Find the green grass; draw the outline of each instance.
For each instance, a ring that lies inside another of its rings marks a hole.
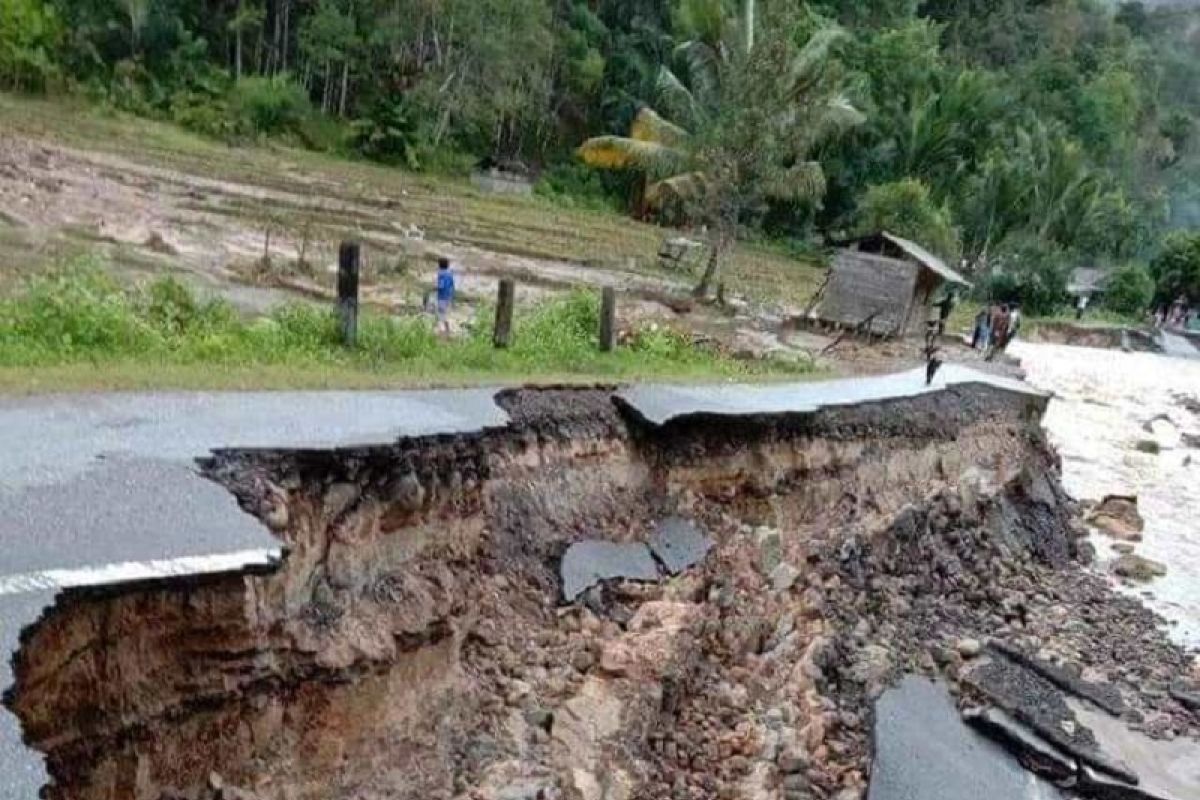
[[[349,232],[360,237],[381,225],[418,225],[431,240],[466,243],[489,251],[600,266],[626,268],[651,276],[667,276],[656,264],[658,246],[669,230],[635,221],[615,212],[565,206],[553,197],[504,197],[480,193],[466,180],[421,174],[282,146],[232,147],[190,133],[176,126],[132,117],[67,98],[36,100],[0,93],[0,128],[11,134],[117,156],[144,166],[169,169],[188,176],[230,181],[289,193],[293,199],[256,203],[223,194],[219,187],[203,186],[206,210],[234,215],[263,225],[297,231],[308,225],[330,242]],[[777,247],[743,243],[730,257],[725,276],[729,289],[756,301],[803,306],[820,283],[824,271],[814,259],[796,258]]]
[[[1076,320],[1074,311],[1066,308],[1049,316],[1025,317],[1022,323],[1022,329],[1027,335],[1033,333],[1042,325],[1066,325],[1101,328],[1120,327],[1145,327],[1145,321],[1133,316],[1121,314],[1100,308],[1089,309],[1082,321]],[[975,316],[982,307],[982,304],[971,300],[963,300],[956,305],[946,327],[951,333],[969,332],[973,329]]]
[[[1064,324],[1082,327],[1106,328],[1111,327],[1142,327],[1146,326],[1146,321],[1134,315],[1124,314],[1101,308],[1089,308],[1081,321],[1077,319],[1074,311],[1065,309],[1055,314],[1047,316],[1034,318],[1029,323],[1035,326],[1044,323],[1057,324]]]
[[[517,317],[513,347],[497,351],[491,343],[486,309],[462,336],[444,342],[434,334],[429,317],[385,317],[367,311],[360,320],[358,347],[350,349],[340,346],[336,319],[330,310],[305,304],[284,306],[267,317],[247,321],[221,300],[199,300],[187,287],[168,277],[126,289],[94,263],[86,262],[27,280],[22,290],[0,302],[0,389],[17,392],[76,389],[221,388],[306,388],[457,385],[485,382],[661,379],[682,380],[750,379],[809,373],[811,366],[770,362],[749,364],[694,345],[688,335],[658,326],[637,330],[612,354],[599,353],[596,341],[600,312],[595,294],[574,293]]]

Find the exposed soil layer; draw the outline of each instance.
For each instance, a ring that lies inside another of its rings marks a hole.
[[[1160,348],[1149,334],[1139,329],[1114,326],[1099,326],[1058,322],[1042,321],[1028,333],[1028,338],[1034,341],[1047,343],[1106,349],[1120,349],[1139,352],[1160,352]]]
[[[10,701],[31,745],[47,754],[52,798],[508,798],[858,798],[867,784],[869,702],[905,671],[937,672],[957,687],[989,637],[1085,680],[1156,736],[1197,736],[1200,720],[1168,690],[1195,667],[1160,633],[1155,616],[1080,567],[1082,530],[1038,426],[1045,400],[981,386],[963,386],[920,397],[778,417],[680,417],[659,428],[639,419],[605,389],[517,390],[498,397],[513,423],[475,434],[404,439],[390,446],[332,451],[222,451],[203,467],[286,542],[290,553],[278,573],[67,596],[25,637]],[[569,544],[585,539],[645,541],[658,520],[673,516],[695,521],[716,543],[704,562],[679,576],[646,583],[608,582],[564,606],[557,564]]]

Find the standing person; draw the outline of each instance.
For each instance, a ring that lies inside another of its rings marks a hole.
[[[1005,303],[997,310],[992,319],[991,345],[986,360],[993,360],[998,351],[1002,351],[1007,344],[1010,307]]]
[[[441,256],[438,260],[438,270],[436,280],[436,298],[437,330],[443,337],[449,337],[450,331],[449,313],[453,304],[455,293],[455,279],[450,267],[449,259]]]
[[[1076,320],[1082,320],[1091,298],[1087,295],[1081,294],[1078,298],[1076,304]]]
[[[972,349],[981,349],[986,350],[990,331],[989,320],[990,322],[990,308],[985,306],[977,314],[974,321],[974,327],[972,341],[971,345]]]
[[[953,290],[947,290],[945,295],[936,305],[939,311],[939,315],[937,327],[937,335],[942,335],[945,331],[946,324],[953,310],[955,303],[955,298]]]
[[[1005,347],[1015,339],[1019,332],[1022,320],[1022,315],[1019,303],[1014,303],[1011,307],[1007,336],[1005,343]]]

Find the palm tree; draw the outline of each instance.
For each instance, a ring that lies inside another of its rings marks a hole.
[[[791,40],[793,27],[776,19],[757,43],[753,34],[755,8],[743,6],[741,37],[737,21],[725,16],[720,0],[691,0],[681,5],[680,18],[694,36],[676,46],[675,59],[685,68],[679,72],[662,66],[656,86],[661,113],[647,106],[638,111],[627,136],[599,136],[585,141],[577,153],[588,165],[604,169],[637,169],[649,178],[644,200],[654,207],[671,198],[687,205],[711,228],[710,255],[696,294],[705,297],[717,278],[723,258],[735,242],[738,224],[747,212],[758,210],[769,200],[813,202],[825,194],[825,174],[812,154],[830,137],[863,119],[842,94],[840,76],[832,66],[831,50],[843,34],[837,27],[820,28],[798,49]]]

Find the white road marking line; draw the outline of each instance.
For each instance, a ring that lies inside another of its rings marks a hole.
[[[0,576],[0,596],[20,594],[37,591],[100,586],[172,577],[182,577],[236,571],[252,567],[263,567],[276,565],[281,557],[281,548],[265,548],[202,556],[192,556],[161,560],[126,562],[70,569],[56,569]]]

